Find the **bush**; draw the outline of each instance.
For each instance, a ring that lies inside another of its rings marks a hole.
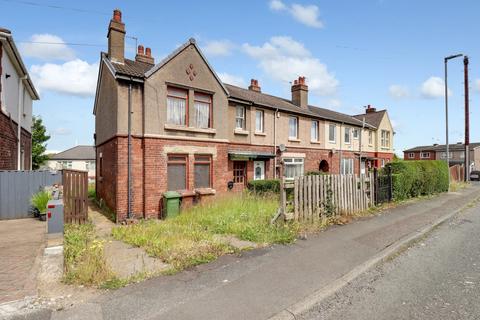
[[[446,162],[439,160],[430,160],[408,161],[398,160],[389,164],[392,170],[393,186],[393,198],[396,200],[403,200],[408,198],[448,191],[448,168]]]
[[[259,194],[268,193],[279,193],[280,189],[280,180],[276,179],[272,179],[270,180],[259,180],[249,181],[247,185],[248,190]]]
[[[48,201],[52,198],[49,192],[45,191],[40,191],[32,196],[31,200],[31,204],[36,208],[38,209],[41,214],[43,214],[46,212],[47,208]]]

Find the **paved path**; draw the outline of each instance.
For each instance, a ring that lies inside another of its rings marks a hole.
[[[0,303],[21,299],[27,296],[32,296],[36,294],[36,275],[40,265],[40,259],[45,242],[45,238],[46,226],[44,222],[31,218],[26,219],[4,220],[0,221]]]
[[[419,201],[393,209],[380,216],[360,220],[345,226],[331,228],[325,232],[290,246],[278,246],[250,251],[239,257],[231,255],[222,257],[215,262],[197,267],[173,276],[165,276],[156,278],[115,291],[98,298],[90,304],[66,311],[52,314],[52,319],[82,319],[81,315],[88,319],[266,319],[341,277],[399,239],[456,210],[480,195],[480,186],[475,186],[458,193],[443,194],[431,200]]]
[[[477,206],[457,216],[447,224],[442,225],[424,240],[408,250],[397,258],[362,275],[334,296],[317,305],[296,319],[353,320],[375,319],[379,320],[402,319],[446,319],[480,319],[480,232],[480,205]]]

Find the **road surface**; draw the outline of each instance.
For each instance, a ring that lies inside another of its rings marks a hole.
[[[358,320],[369,319],[480,319],[480,204],[477,203],[471,208],[464,211],[449,222],[442,225],[415,245],[391,260],[364,274],[335,294],[297,318],[304,319],[331,319],[342,320],[353,319]]]

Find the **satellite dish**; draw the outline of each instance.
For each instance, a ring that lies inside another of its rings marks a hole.
[[[286,148],[284,144],[280,144],[279,146],[279,150],[282,152],[283,152],[287,149]]]

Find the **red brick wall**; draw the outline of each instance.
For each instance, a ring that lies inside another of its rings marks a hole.
[[[421,152],[417,151],[418,152],[413,152],[414,154],[414,158],[409,158],[409,153],[412,153],[410,152],[404,152],[404,160],[434,160],[436,159],[436,155],[434,151],[421,151],[424,152],[428,152],[430,153],[430,157],[428,158],[421,158],[420,156]]]
[[[17,124],[2,112],[0,110],[0,170],[17,170]],[[26,170],[30,170],[31,160],[31,134],[22,128],[21,133],[21,138],[20,140],[21,146],[24,150],[24,165]]]
[[[108,207],[115,211],[117,210],[116,203],[117,170],[117,138],[114,138],[96,147],[96,193],[98,199],[103,199]]]

